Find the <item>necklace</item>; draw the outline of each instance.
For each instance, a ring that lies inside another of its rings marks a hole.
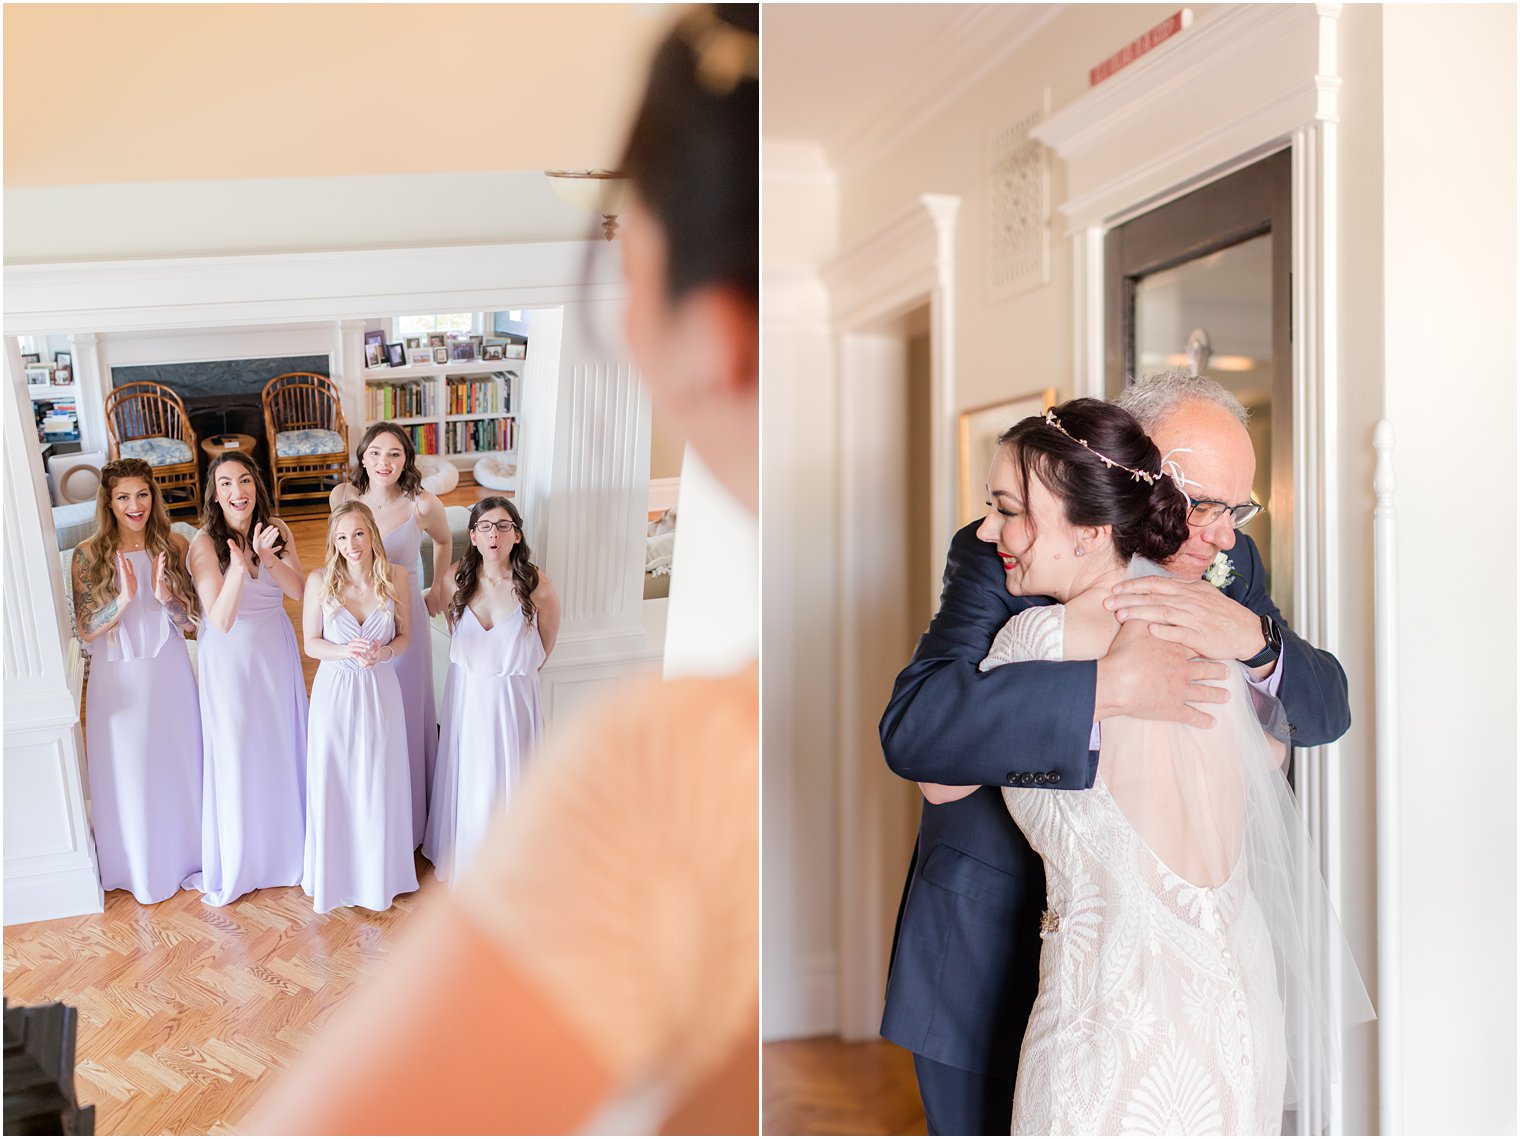
[[[145,551],[146,545],[145,540],[142,545],[129,546],[124,543],[119,543],[119,549],[125,553]]]
[[[479,575],[483,581],[490,585],[499,586],[507,583],[511,580],[510,575],[498,578],[493,578],[483,572]]]

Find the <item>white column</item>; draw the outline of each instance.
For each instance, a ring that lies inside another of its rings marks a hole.
[[[108,438],[103,414],[105,397],[111,388],[102,366],[99,338],[95,333],[73,333],[69,337],[73,373],[76,389],[76,402],[82,452],[96,451],[108,453]]]
[[[4,427],[4,837],[4,923],[9,924],[102,911],[103,897],[85,807],[79,703],[82,668],[77,645],[68,634],[62,592],[64,585],[38,449],[27,437],[34,421],[19,378],[23,374],[16,340],[6,337],[3,374],[7,403]]]
[[[636,371],[623,350],[619,327],[621,301],[599,300],[532,312],[529,356],[524,373],[516,498],[535,560],[554,581],[564,614],[557,648],[541,675],[547,722],[611,680],[659,662],[646,641],[642,607],[642,587],[648,495],[650,407]]]
[[[342,411],[349,428],[349,448],[350,454],[359,441],[364,423],[364,379],[362,370],[364,362],[363,335],[366,321],[360,319],[337,321],[335,328],[335,344],[331,356],[331,379],[340,392]]]

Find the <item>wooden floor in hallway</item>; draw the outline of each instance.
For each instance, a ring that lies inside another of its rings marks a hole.
[[[58,1001],[77,1009],[76,1094],[81,1105],[95,1105],[97,1134],[231,1134],[280,1074],[388,953],[398,930],[431,892],[446,889],[418,856],[420,889],[381,914],[351,906],[320,917],[299,887],[258,890],[222,908],[208,906],[196,892],[182,891],[158,905],[142,906],[126,891],[109,891],[102,914],[8,926],[4,931],[4,990],[11,1004],[35,1005]]]
[[[762,1130],[767,1135],[926,1135],[926,1127],[909,1052],[883,1040],[847,1044],[834,1036],[812,1039],[769,1043],[763,1046],[763,1081]]]

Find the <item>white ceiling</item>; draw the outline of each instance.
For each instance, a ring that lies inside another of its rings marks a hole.
[[[772,139],[810,140],[821,144],[835,167],[849,167],[890,136],[907,128],[922,108],[938,106],[977,79],[1052,18],[1061,4],[767,4],[763,11],[763,136]]]

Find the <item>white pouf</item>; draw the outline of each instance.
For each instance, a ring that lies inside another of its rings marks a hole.
[[[458,468],[448,461],[437,456],[426,455],[417,457],[416,466],[422,476],[422,487],[436,495],[443,495],[455,489],[459,481]]]
[[[488,455],[477,461],[473,470],[475,481],[480,485],[491,489],[505,491],[515,490],[515,482],[516,468],[514,463],[509,463],[505,457],[500,455]]]

